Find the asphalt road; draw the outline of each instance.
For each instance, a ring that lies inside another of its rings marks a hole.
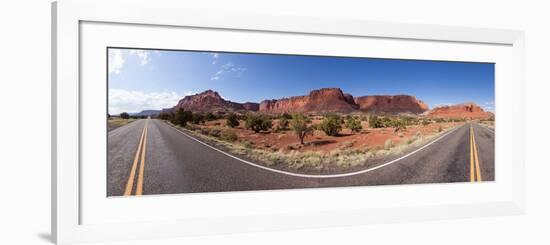
[[[478,124],[468,123],[451,132],[434,143],[409,156],[385,166],[368,172],[345,177],[327,178],[314,178],[295,176],[266,170],[243,162],[228,156],[194,140],[189,136],[159,120],[153,119],[142,119],[114,130],[108,133],[107,196],[114,196],[142,194],[163,194],[254,190],[347,186],[407,184],[488,181],[494,181],[494,132]],[[475,138],[476,156],[471,149],[474,144],[471,138]],[[136,150],[141,146],[144,152]],[[473,169],[474,175],[470,175]]]

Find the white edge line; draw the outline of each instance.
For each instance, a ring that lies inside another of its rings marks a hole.
[[[301,174],[280,170],[267,167],[242,159],[225,152],[199,140],[194,137],[187,134],[173,126],[168,124],[168,125],[176,130],[180,133],[187,137],[200,143],[210,148],[230,157],[245,163],[249,165],[273,172],[292,176],[308,178],[332,178],[345,177],[362,174],[368,172],[387,166],[401,160],[414,154],[418,152],[436,142],[458,129],[459,127],[455,128],[436,139],[414,151],[407,154],[401,157],[380,165],[370,168],[354,172],[339,174],[325,175],[321,175]]]
[[[495,134],[494,130],[492,130],[489,128],[485,126],[481,125],[482,127],[483,128],[492,133]]]

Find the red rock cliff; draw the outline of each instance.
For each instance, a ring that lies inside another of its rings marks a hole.
[[[383,95],[376,95],[372,96],[364,96],[355,98],[355,103],[359,105],[360,110],[365,111],[371,112],[388,113],[410,113],[419,114],[424,112],[429,109],[427,105],[423,102],[415,98],[414,96],[404,95],[387,96]]]
[[[466,103],[462,104],[437,107],[429,111],[428,114],[430,117],[445,118],[458,118],[479,119],[487,119],[493,116],[493,113],[484,111],[481,107],[473,103]]]
[[[339,88],[322,88],[324,89],[314,90],[309,93],[309,95],[301,96],[297,96],[275,100],[266,100],[261,102],[259,108],[259,112],[272,113],[297,112],[351,112],[358,109],[358,107],[353,100],[352,96],[348,94],[344,94]]]
[[[176,110],[182,108],[186,110],[208,112],[220,112],[243,111],[257,111],[259,107],[258,103],[254,103],[248,102],[243,104],[225,100],[215,91],[207,90],[203,92],[198,94],[187,96],[180,100],[176,106],[171,109]]]

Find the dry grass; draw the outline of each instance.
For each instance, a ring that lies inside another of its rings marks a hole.
[[[110,131],[117,128],[128,124],[136,120],[136,119],[131,118],[129,119],[116,118],[112,117],[113,118],[108,119],[108,130]]]

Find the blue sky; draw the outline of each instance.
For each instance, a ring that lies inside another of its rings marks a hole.
[[[310,90],[329,87],[339,87],[345,92],[355,96],[370,95],[389,95],[406,94],[415,96],[428,104],[430,108],[441,105],[473,102],[490,111],[494,111],[494,64],[454,62],[335,57],[206,52],[153,50],[125,49],[116,49],[110,48],[108,57],[109,113],[116,114],[123,111],[135,112],[147,109],[159,109],[174,106],[182,97],[211,89],[217,91],[226,99],[237,102],[259,102],[265,99],[272,99],[307,94]]]

